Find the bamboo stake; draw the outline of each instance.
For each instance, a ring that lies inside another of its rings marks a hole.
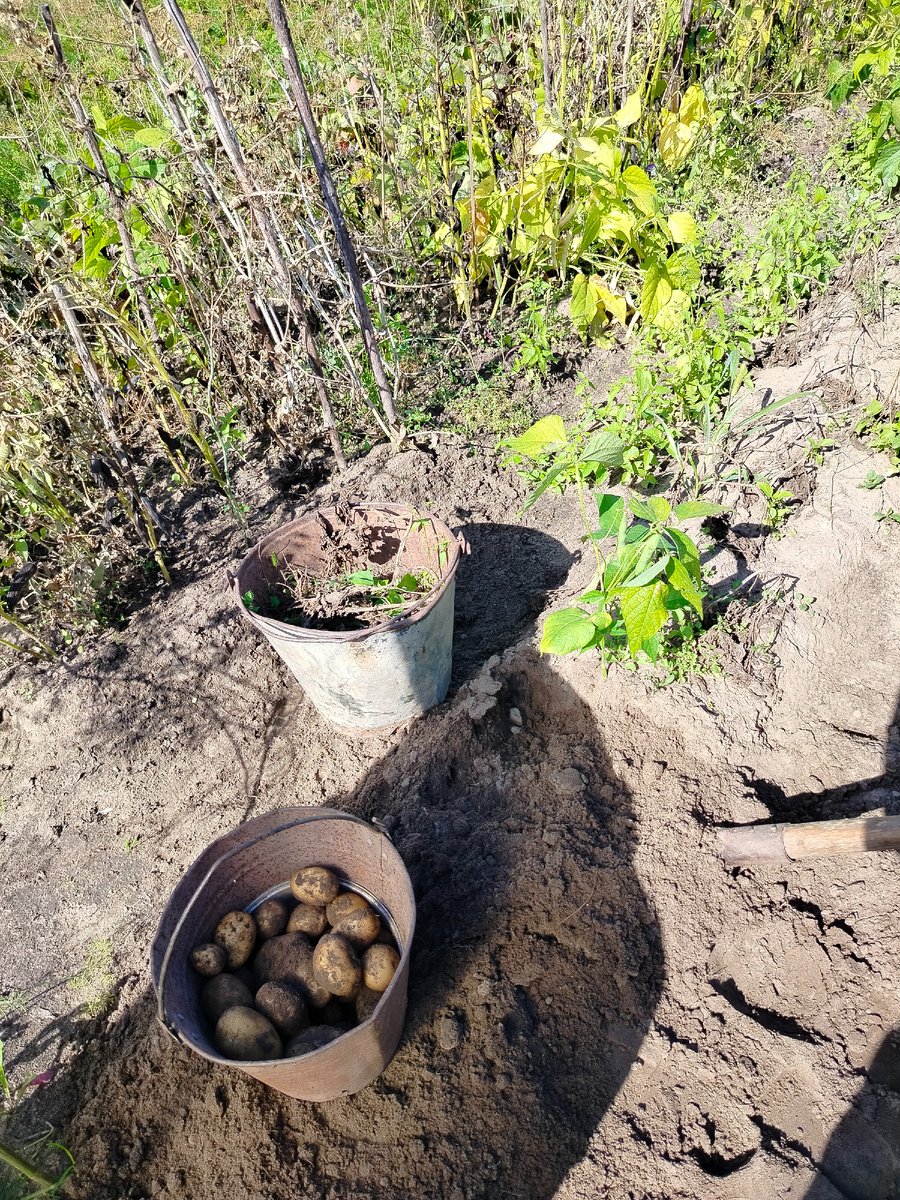
[[[339,469],[344,470],[347,464],[338,433],[336,421],[315,341],[309,312],[298,295],[274,227],[259,190],[247,166],[237,137],[223,112],[218,92],[198,46],[187,24],[177,0],[162,0],[188,54],[199,87],[203,95],[217,134],[250,206],[264,241],[273,267],[284,290],[289,307],[301,331],[301,337],[322,410],[324,427],[327,432]]]
[[[76,350],[86,379],[94,396],[99,416],[126,486],[136,506],[143,512],[150,545],[165,582],[170,585],[171,578],[160,550],[153,519],[139,487],[126,450],[118,435],[114,421],[110,393],[100,374],[84,336],[67,292],[60,283],[53,282],[50,286]],[[137,526],[136,514],[132,513],[132,518]]]
[[[889,849],[900,849],[900,816],[865,817],[798,824],[763,825],[718,829],[720,853],[727,867],[763,863],[788,863],[809,857],[864,853]]]
[[[152,311],[137,262],[130,230],[125,217],[125,211],[119,187],[113,181],[98,143],[95,126],[85,110],[71,76],[49,5],[41,5],[41,16],[47,29],[53,54],[75,119],[76,127],[81,134],[93,161],[95,171],[107,193],[126,263],[131,288],[134,293],[146,331],[160,345],[159,337]]]
[[[315,119],[300,68],[295,46],[281,0],[268,0],[268,8],[282,52],[285,69],[293,98],[298,110],[324,200],[347,273],[349,286],[358,317],[365,347],[381,402],[390,427],[392,442],[399,447],[405,437],[405,431],[397,416],[392,392],[386,374],[380,348],[363,288],[356,251],[342,212],[335,185],[326,160]]]

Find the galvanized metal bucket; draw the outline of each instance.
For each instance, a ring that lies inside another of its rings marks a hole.
[[[302,568],[313,573],[325,560],[321,537],[340,520],[336,507],[319,509],[266,536],[246,555],[235,574],[228,573],[230,588],[245,618],[266,637],[306,692],[316,709],[336,726],[355,734],[373,733],[392,728],[442,702],[449,687],[452,659],[455,577],[461,550],[467,550],[464,538],[455,536],[443,522],[402,505],[350,504],[350,517],[374,564],[392,565],[402,551],[403,571],[433,570],[438,581],[431,591],[397,617],[368,628],[351,631],[325,631],[289,625],[248,609],[242,598],[251,592],[256,602],[267,608],[271,592],[283,579],[286,570]]]
[[[405,1014],[411,943],[415,929],[416,909],[411,883],[401,858],[387,836],[361,819],[334,809],[296,806],[277,810],[250,821],[214,842],[190,867],[174,891],[162,917],[151,951],[151,967],[160,1021],[177,1040],[210,1061],[239,1070],[293,1098],[321,1102],[357,1092],[373,1081],[389,1062],[399,1044]],[[212,1032],[199,1007],[201,979],[188,963],[191,950],[198,944],[210,941],[218,921],[229,910],[254,908],[263,897],[288,887],[291,872],[308,865],[325,865],[373,899],[387,919],[402,955],[396,973],[371,1017],[322,1048],[296,1058],[243,1063],[222,1057],[213,1043]]]

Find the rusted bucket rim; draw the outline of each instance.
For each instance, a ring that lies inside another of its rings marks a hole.
[[[449,557],[442,576],[432,589],[399,615],[379,624],[360,630],[338,631],[304,629],[249,611],[243,603],[239,578],[244,566],[265,555],[267,545],[271,539],[281,536],[294,526],[313,521],[318,514],[328,515],[335,512],[334,505],[314,510],[266,535],[244,558],[235,574],[227,570],[228,585],[246,619],[273,638],[288,641],[321,642],[348,642],[357,641],[381,633],[402,631],[421,620],[432,610],[456,572],[461,554],[470,552],[468,544],[462,534],[455,535],[441,520],[429,514],[418,516],[410,506],[376,503],[357,503],[349,505],[352,511],[361,510],[393,516],[428,520],[439,535],[446,535]]]

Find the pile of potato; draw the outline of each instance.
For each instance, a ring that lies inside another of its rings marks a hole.
[[[265,900],[252,914],[241,911],[228,912],[217,925],[213,941],[194,948],[190,964],[206,981],[200,995],[201,1008],[214,1028],[215,1045],[225,1057],[246,1061],[296,1057],[322,1047],[371,1015],[397,969],[401,957],[377,912],[356,892],[341,890],[337,876],[325,867],[309,866],[294,872],[289,884],[298,904],[289,911],[289,905],[278,899]]]

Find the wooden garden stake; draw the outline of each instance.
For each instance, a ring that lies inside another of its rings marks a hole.
[[[284,9],[282,0],[268,0],[269,12],[281,49],[291,93],[298,110],[322,193],[344,264],[366,351],[382,406],[389,423],[392,441],[399,445],[405,437],[405,431],[397,416],[392,391],[388,382],[379,345],[364,292],[355,247],[346,224],[332,176],[328,166]]]
[[[284,290],[289,307],[300,329],[302,342],[322,410],[323,420],[339,469],[345,469],[347,464],[338,433],[336,421],[313,333],[310,314],[297,293],[273,223],[260,192],[248,168],[237,138],[222,109],[219,95],[206,64],[176,0],[164,0],[164,5],[188,54],[199,87],[203,95],[219,139],[228,157],[264,240],[271,263]]]

